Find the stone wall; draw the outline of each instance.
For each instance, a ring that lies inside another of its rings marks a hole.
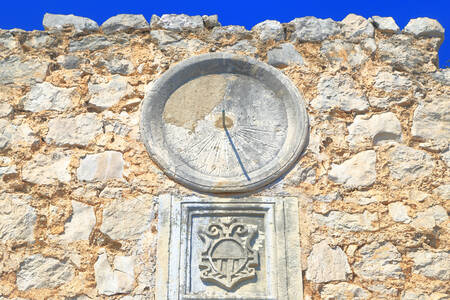
[[[450,94],[450,69],[438,69],[438,50],[445,32],[437,21],[426,18],[412,19],[402,31],[392,18],[373,17],[368,20],[352,14],[340,22],[312,17],[298,18],[284,24],[274,21],[261,22],[250,31],[241,26],[221,26],[216,16],[165,15],[152,17],[149,25],[142,15],[121,15],[110,18],[101,27],[87,18],[46,14],[43,23],[46,31],[1,30],[0,36],[0,299],[153,299],[155,286],[158,198],[162,194],[191,195],[201,198],[209,197],[192,191],[168,179],[150,158],[139,136],[140,103],[145,94],[146,86],[179,61],[201,53],[225,51],[254,57],[278,68],[290,78],[304,96],[310,117],[311,129],[308,149],[296,166],[281,180],[252,196],[296,196],[299,200],[304,299],[448,299],[450,292],[449,178]]]

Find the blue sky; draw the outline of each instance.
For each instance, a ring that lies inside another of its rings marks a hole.
[[[24,1],[2,0],[0,12],[0,28],[4,29],[19,28],[30,30],[36,29],[42,30],[42,19],[45,12],[64,14],[73,14],[87,17],[96,21],[99,25],[111,16],[121,13],[129,13],[142,14],[149,20],[152,14],[160,15],[166,13],[184,13],[192,15],[217,14],[222,25],[242,25],[249,29],[254,25],[266,19],[273,19],[288,23],[292,18],[312,15],[321,18],[331,18],[338,21],[343,19],[349,12],[361,15],[367,18],[374,15],[385,16],[392,16],[401,29],[408,23],[409,19],[426,16],[438,20],[446,30],[446,39],[441,47],[439,54],[441,67],[450,66],[450,0],[423,0],[419,1],[397,0],[378,0],[374,1],[364,0],[347,0],[270,1],[266,2],[262,1],[229,0],[215,1],[197,1],[187,0],[183,1],[153,0],[140,1],[134,0],[114,1],[86,0],[70,1],[58,0],[40,1]]]

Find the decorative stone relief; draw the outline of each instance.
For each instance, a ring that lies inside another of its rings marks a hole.
[[[298,213],[298,204],[296,198],[248,198],[242,199],[185,197],[179,198],[169,195],[161,196],[159,206],[157,281],[156,299],[186,300],[191,299],[250,299],[295,300],[302,299],[302,280],[301,276]]]

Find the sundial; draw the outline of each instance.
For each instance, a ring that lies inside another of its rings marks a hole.
[[[245,192],[257,189],[279,178],[295,163],[307,144],[308,120],[302,96],[288,78],[275,68],[251,58],[223,53],[214,53],[193,57],[177,64],[149,86],[142,108],[141,128],[143,140],[152,158],[168,176],[188,187],[199,191],[211,193],[230,193]]]

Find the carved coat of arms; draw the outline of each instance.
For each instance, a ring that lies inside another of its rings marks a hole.
[[[257,226],[238,222],[234,219],[230,218],[222,218],[214,222],[210,222],[209,225],[201,228],[198,233],[204,244],[201,254],[201,259],[199,266],[201,273],[201,280],[216,284],[227,290],[231,290],[235,288],[237,284],[251,279],[256,278],[256,269],[259,265],[259,250],[262,245],[263,236],[258,231]]]

